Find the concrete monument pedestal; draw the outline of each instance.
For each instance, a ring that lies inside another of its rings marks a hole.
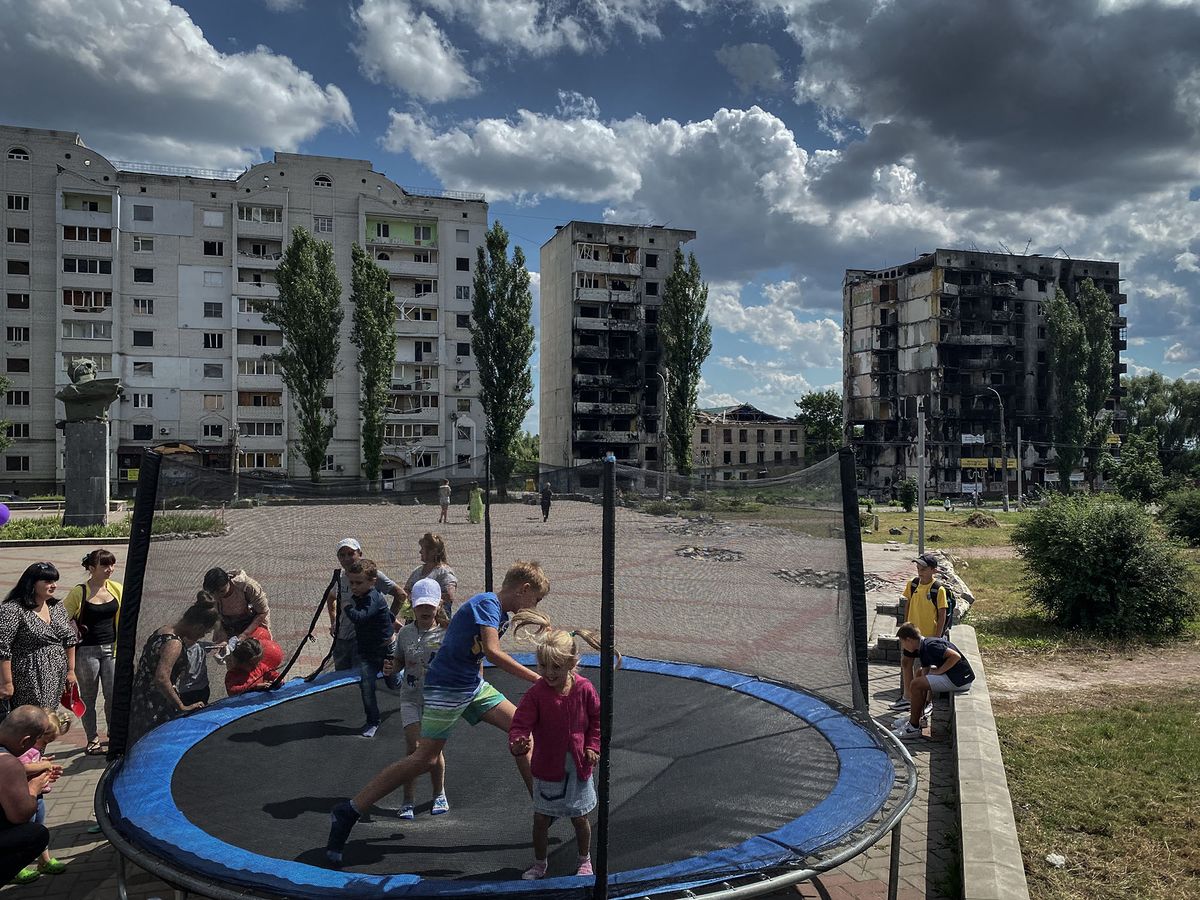
[[[110,463],[107,421],[65,422],[65,505],[63,517],[63,525],[107,525],[110,490]]]
[[[65,496],[64,525],[107,525],[111,469],[108,448],[108,408],[122,390],[118,379],[96,379],[97,366],[93,359],[76,360],[68,370],[72,382],[57,393],[55,397],[63,402],[66,414],[64,423],[65,449]]]

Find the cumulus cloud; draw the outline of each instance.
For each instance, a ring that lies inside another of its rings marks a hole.
[[[558,101],[556,108],[557,116],[564,119],[579,118],[599,119],[599,108],[595,99],[576,91],[567,91],[560,89],[557,91]]]
[[[461,53],[454,47],[436,22],[426,12],[418,10],[407,0],[364,0],[352,15],[358,37],[352,48],[359,60],[361,73],[372,82],[387,84],[398,90],[427,101],[443,101],[471,95],[479,91],[478,81],[468,73]]]
[[[241,166],[261,159],[263,147],[292,151],[328,125],[353,128],[351,104],[336,85],[321,86],[288,58],[261,45],[248,52],[223,53],[215,49],[185,10],[164,0],[96,0],[85,5],[52,0],[0,4],[0,80],[27,88],[6,92],[5,118],[37,127],[68,127],[81,131],[90,145],[111,157],[205,166]]]
[[[778,55],[771,46],[759,43],[744,43],[735,45],[723,45],[715,54],[718,61],[734,79],[737,86],[744,93],[750,94],[760,90],[770,93],[781,91],[786,89]]]
[[[841,358],[841,326],[828,317],[806,322],[800,318],[782,295],[766,296],[767,303],[746,305],[742,301],[742,286],[735,283],[710,283],[708,309],[710,321],[714,327],[744,336],[760,346],[788,352],[794,366],[819,367],[834,365]]]
[[[1181,377],[1187,381],[1200,381],[1200,368],[1193,368],[1184,372]]]
[[[1178,272],[1200,272],[1200,256],[1190,251],[1185,251],[1174,257],[1174,269]]]
[[[1194,362],[1200,359],[1200,354],[1198,354],[1194,343],[1186,344],[1182,342],[1176,342],[1167,348],[1164,354],[1164,362],[1175,363],[1187,363]]]
[[[1051,5],[1032,0],[976,5],[940,0],[899,3],[879,0],[760,0],[761,7],[783,11],[805,59],[794,89],[798,102],[818,105],[835,124],[862,134],[841,163],[854,171],[828,183],[829,195],[843,200],[863,195],[865,173],[909,157],[911,167],[937,191],[959,203],[1010,209],[1058,203],[1078,211],[1105,211],[1124,198],[1154,191],[1166,181],[1195,179],[1200,168],[1194,149],[1200,134],[1200,60],[1193,51],[1200,41],[1200,8],[1193,4],[1145,2],[1103,7],[1094,0],[1067,0]],[[987,35],[988,55],[980,58],[980,35]]]

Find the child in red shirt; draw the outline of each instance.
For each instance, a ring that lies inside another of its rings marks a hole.
[[[600,751],[600,700],[594,685],[576,671],[579,660],[576,636],[599,650],[599,642],[590,631],[566,631],[550,627],[548,619],[536,636],[538,669],[542,677],[526,692],[515,713],[509,733],[511,752],[518,757],[529,751],[532,735],[533,817],[534,864],[521,876],[526,880],[543,879],[547,874],[548,827],[555,818],[570,818],[575,829],[578,853],[577,875],[593,875],[590,857],[591,826],[588,816],[598,802],[591,774]]]
[[[282,649],[276,642],[264,637],[256,637],[240,641],[227,657],[226,664],[227,670],[225,680],[226,691],[231,696],[254,690],[266,690],[278,676],[277,668],[281,665],[283,656]]]

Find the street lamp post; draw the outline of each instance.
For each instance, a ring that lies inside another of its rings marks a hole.
[[[999,410],[1000,428],[1000,435],[1002,446],[1002,472],[1003,494],[1003,511],[1008,512],[1010,508],[1009,497],[1008,468],[1008,447],[1006,438],[1003,401],[1001,395],[993,388],[987,387],[997,398]]]
[[[657,376],[662,384],[658,432],[659,438],[660,484],[660,499],[665,500],[666,492],[668,447],[666,439],[666,430],[668,395],[669,376],[665,369],[656,372]]]

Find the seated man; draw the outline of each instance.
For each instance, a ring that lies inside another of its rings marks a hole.
[[[911,712],[897,720],[893,733],[903,739],[921,736],[923,712],[933,693],[961,693],[969,690],[975,675],[969,663],[955,645],[944,638],[923,638],[918,626],[906,621],[897,631],[904,655],[921,667],[921,673],[915,675],[910,686],[912,697]]]
[[[9,883],[21,869],[32,862],[48,846],[48,831],[45,826],[32,821],[37,809],[37,798],[57,775],[51,770],[29,779],[18,757],[31,748],[48,727],[47,713],[37,706],[26,705],[15,708],[0,724],[0,885]]]

